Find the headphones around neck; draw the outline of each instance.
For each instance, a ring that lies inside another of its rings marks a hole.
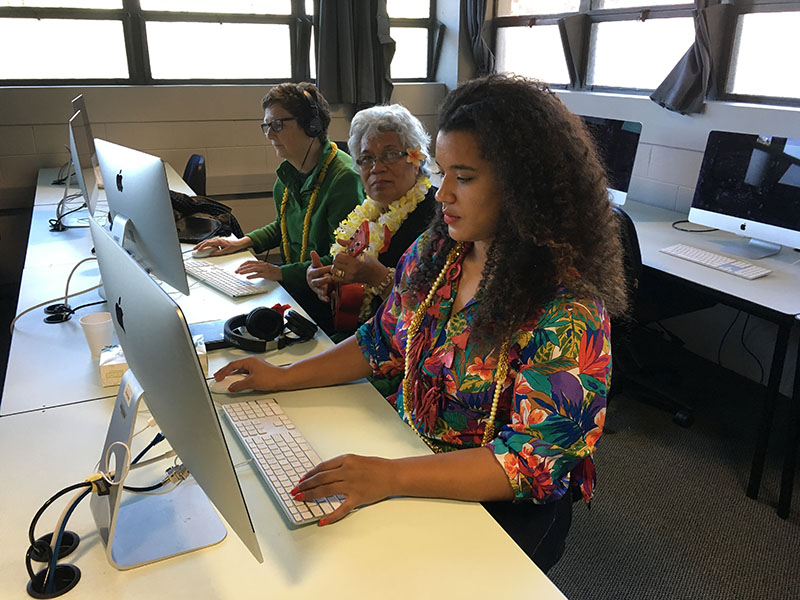
[[[315,138],[322,134],[324,128],[319,113],[319,108],[311,93],[306,90],[302,90],[308,102],[311,114],[311,118],[307,125],[304,126],[304,130],[307,136]]]
[[[262,353],[268,350],[281,349],[295,343],[306,341],[312,338],[318,329],[317,325],[292,310],[287,311],[285,321],[280,312],[268,307],[259,307],[254,309],[247,315],[242,314],[231,318],[226,321],[223,329],[224,339],[233,346],[249,352]],[[285,333],[286,328],[292,335]]]

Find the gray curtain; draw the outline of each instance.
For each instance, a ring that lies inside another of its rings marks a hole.
[[[292,72],[298,81],[310,81],[309,54],[311,39],[311,34],[313,27],[312,21],[310,17],[299,19],[296,24],[293,56],[295,63],[292,68]]]
[[[493,73],[495,72],[495,58],[483,35],[484,24],[486,15],[486,0],[466,0],[465,5],[465,12],[467,31],[471,44],[473,60],[477,76]]]
[[[588,50],[587,46],[590,35],[591,18],[585,14],[576,14],[558,20],[558,25],[571,82],[569,88],[574,89],[582,89],[586,82]]]
[[[385,0],[321,0],[317,14],[319,15],[317,53],[317,86],[329,103],[350,105],[356,110],[378,104],[388,103],[392,94],[393,86],[390,76],[390,64],[395,51],[395,43],[389,35],[389,22]]]
[[[722,50],[723,44],[722,35],[724,22],[730,15],[730,5],[718,5],[708,6],[709,0],[695,0],[694,22],[695,28],[695,41],[669,74],[649,98],[665,108],[683,114],[699,113],[703,111],[705,100],[714,86],[719,74],[717,71],[722,63]]]

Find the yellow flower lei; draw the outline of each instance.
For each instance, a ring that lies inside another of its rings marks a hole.
[[[337,144],[331,142],[331,151],[318,176],[316,184],[308,205],[304,219],[304,223],[300,257],[299,262],[304,262],[306,254],[311,216],[315,203],[328,168],[335,156],[338,150]],[[286,209],[288,198],[289,190],[288,186],[285,186],[280,209],[280,222],[283,246],[284,261],[290,262],[290,248],[286,220]]]
[[[377,258],[380,250],[384,247],[385,226],[393,236],[398,231],[410,213],[414,211],[419,203],[423,201],[431,184],[430,180],[424,176],[419,176],[410,190],[400,198],[389,205],[387,209],[368,196],[362,204],[356,207],[339,225],[333,234],[336,239],[349,240],[364,221],[369,222],[369,244],[364,253]],[[374,293],[369,286],[365,286],[364,297],[359,315],[359,321],[363,322],[368,318]],[[335,241],[331,248],[330,253],[333,258],[346,248]]]

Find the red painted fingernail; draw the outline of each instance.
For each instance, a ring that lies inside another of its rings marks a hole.
[[[232,384],[228,387],[228,391],[230,392],[234,392],[233,388],[233,384]]]
[[[303,477],[302,477],[298,480],[298,484],[303,482],[306,478],[305,474]]]
[[[318,523],[319,526],[324,526],[328,524],[328,520],[326,519],[321,519]]]
[[[300,492],[294,495],[293,495],[295,500],[303,501],[305,497],[305,496],[304,492]]]
[[[289,493],[294,496],[298,491],[298,489],[296,485]]]

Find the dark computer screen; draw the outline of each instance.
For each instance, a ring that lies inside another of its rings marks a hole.
[[[609,188],[620,192],[627,193],[631,179],[637,150],[642,129],[642,124],[638,122],[588,116],[581,117],[595,141],[600,156],[606,168]]]
[[[778,227],[800,231],[800,139],[719,131],[710,131],[691,208],[699,209]]]

